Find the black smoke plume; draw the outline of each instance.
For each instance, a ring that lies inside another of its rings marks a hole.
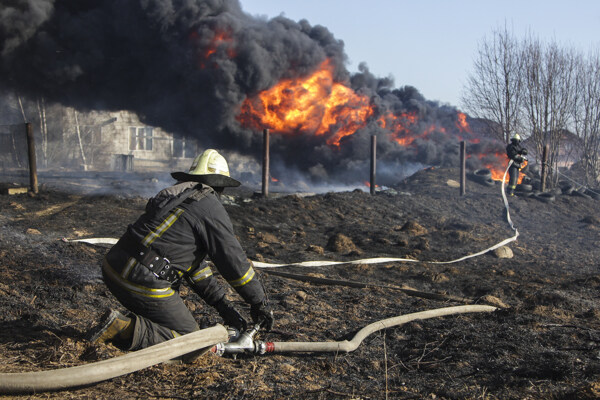
[[[354,134],[343,139],[339,147],[326,144],[326,137],[302,134],[291,137],[272,135],[272,153],[277,165],[298,169],[316,180],[356,180],[357,171],[364,175],[368,169],[370,135],[378,136],[378,158],[391,172],[390,180],[397,179],[395,169],[407,164],[440,165],[458,162],[458,131],[455,126],[457,110],[425,99],[412,87],[394,88],[392,80],[375,78],[363,64],[358,73],[352,75],[347,71],[344,44],[322,26],[312,26],[305,20],[297,22],[280,16],[269,20],[244,13],[238,0],[1,0],[0,19],[0,87],[28,96],[43,96],[48,100],[84,110],[129,110],[137,113],[144,122],[182,136],[198,138],[203,147],[214,147],[246,154],[261,154],[262,133],[240,125],[236,118],[245,99],[271,87],[283,79],[302,77],[311,73],[327,59],[334,66],[334,79],[352,88],[355,92],[368,97],[378,114],[413,112],[420,118],[415,131],[435,123],[447,132],[434,132],[426,138],[418,138],[408,147],[398,145],[376,121],[377,115]]]

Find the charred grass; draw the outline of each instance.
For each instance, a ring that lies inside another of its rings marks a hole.
[[[598,200],[560,196],[551,205],[526,197],[510,198],[511,216],[521,236],[509,245],[515,257],[503,260],[489,253],[457,263],[445,264],[394,262],[379,264],[349,264],[321,267],[285,267],[286,272],[329,279],[367,283],[366,288],[305,282],[259,272],[275,310],[275,330],[261,337],[273,341],[327,341],[347,339],[366,324],[398,315],[460,304],[449,297],[465,298],[475,303],[505,306],[492,314],[469,314],[415,322],[371,334],[356,351],[345,354],[283,354],[221,358],[208,354],[188,365],[157,365],[138,372],[82,388],[16,397],[21,398],[241,399],[245,398],[372,399],[390,398],[405,399],[591,399],[600,397],[599,249],[600,235]],[[117,237],[144,210],[145,198],[117,195],[71,194],[47,189],[36,196],[0,196],[0,372],[40,371],[85,364],[124,354],[112,345],[93,346],[85,340],[86,333],[108,307],[121,309],[101,281],[99,264],[107,248],[63,241],[65,237]],[[323,260],[347,261],[378,256],[408,258],[424,261],[448,261],[483,250],[514,234],[504,219],[499,188],[469,183],[466,197],[445,183],[459,175],[456,170],[432,169],[419,172],[396,187],[373,196],[361,191],[306,196],[294,195],[253,198],[234,191],[227,206],[237,234],[250,259],[277,263]],[[181,294],[201,324],[210,325],[221,321],[194,293],[183,288]],[[432,299],[385,287],[403,285],[419,291],[449,296]],[[244,307],[232,292],[230,297]]]

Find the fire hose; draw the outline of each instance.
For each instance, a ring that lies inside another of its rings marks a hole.
[[[506,213],[506,218],[510,228],[514,231],[514,235],[490,247],[478,252],[464,256],[460,258],[447,261],[425,261],[409,258],[382,257],[378,257],[347,261],[309,261],[293,263],[268,263],[256,261],[252,261],[254,266],[258,268],[275,268],[292,266],[299,267],[307,267],[326,266],[346,264],[375,264],[391,262],[403,262],[437,264],[448,264],[457,263],[473,257],[477,257],[499,248],[517,240],[519,233],[511,220],[509,206],[505,192],[505,184],[508,171],[514,161],[510,160],[505,171],[502,181],[501,188],[501,192]],[[119,240],[115,238],[99,238],[77,239],[72,239],[62,238],[66,242],[79,242],[91,244],[109,244],[113,245]]]
[[[309,261],[293,263],[268,263],[256,261],[252,261],[254,266],[258,268],[275,268],[291,266],[302,267],[309,267],[339,265],[344,264],[374,264],[392,262],[408,262],[417,263],[419,262],[431,264],[450,264],[460,262],[470,258],[476,257],[484,254],[506,245],[511,242],[516,241],[519,235],[518,231],[515,227],[510,217],[510,213],[508,201],[505,192],[505,183],[509,168],[514,162],[510,160],[505,171],[502,181],[501,188],[501,192],[505,208],[507,221],[510,227],[515,232],[514,236],[508,238],[490,247],[478,252],[464,256],[460,258],[447,261],[425,261],[409,258],[382,257],[378,257],[347,261]],[[79,242],[91,244],[114,244],[119,240],[115,238],[99,238],[77,239],[70,239],[64,238],[63,241],[68,242]]]
[[[465,305],[461,306],[449,307],[408,314],[390,318],[372,323],[358,331],[351,341],[325,342],[272,342],[264,344],[267,352],[350,352],[356,350],[363,340],[371,334],[380,330],[401,325],[409,322],[457,314],[479,312],[491,312],[497,310],[496,307],[485,305]]]
[[[513,160],[511,159],[508,164],[502,179],[501,192],[504,204],[506,211],[506,218],[512,230],[515,231],[516,236],[518,236],[518,232],[516,228],[514,226],[512,221],[510,217],[509,207],[505,191],[505,184],[507,175],[510,168],[513,163]]]
[[[216,355],[248,353],[260,354],[271,353],[310,352],[351,352],[357,349],[364,339],[373,333],[381,330],[402,325],[409,322],[464,313],[485,312],[497,311],[496,307],[485,305],[465,305],[441,308],[403,315],[382,320],[369,324],[358,331],[351,340],[324,342],[266,342],[252,339],[258,331],[261,325],[255,326],[252,330],[242,333],[237,341],[217,344],[212,350]]]
[[[249,330],[228,340],[229,332],[221,325],[198,331],[122,356],[85,365],[47,371],[16,373],[0,373],[0,393],[27,393],[67,389],[92,384],[130,373],[203,349],[209,349],[218,356],[244,354],[286,353],[297,352],[351,352],[357,349],[366,337],[377,331],[401,325],[413,321],[466,313],[496,311],[496,307],[484,305],[465,305],[424,311],[390,318],[371,323],[359,330],[351,340],[324,342],[267,342],[253,339],[261,327],[260,323]]]
[[[20,393],[59,390],[86,385],[99,382],[130,373],[203,349],[209,348],[228,339],[227,330],[221,324],[212,327],[174,338],[174,339],[134,352],[121,356],[89,364],[61,369],[31,372],[15,373],[0,373],[0,393]]]
[[[253,339],[262,326],[258,323],[252,329],[230,338],[228,331],[223,326],[219,325],[175,338],[157,345],[122,356],[85,365],[46,371],[15,373],[0,373],[0,393],[18,393],[60,390],[95,383],[137,371],[181,356],[210,348],[216,355],[251,353],[255,354],[297,352],[351,352],[357,349],[366,337],[375,332],[414,321],[465,313],[496,311],[496,307],[485,305],[464,305],[424,311],[390,318],[371,323],[359,330],[351,340],[324,342],[267,342]],[[288,264],[271,264],[255,262],[256,267],[268,268],[288,266],[316,266],[342,264],[369,264],[398,261],[411,262],[421,262],[413,259],[380,257],[346,262],[326,262],[316,261]],[[427,263],[444,264],[457,262],[480,255],[516,240],[518,236],[518,232],[510,219],[509,210],[503,183],[502,196],[504,201],[507,219],[515,235],[483,251],[454,260],[440,262],[430,261]],[[62,239],[66,241],[83,242],[92,244],[113,243],[118,239],[108,238],[95,238],[74,240]],[[504,178],[508,171],[509,163]]]
[[[501,192],[505,208],[507,221],[510,227],[514,232],[514,236],[508,238],[490,247],[479,252],[467,255],[457,259],[446,261],[424,261],[406,258],[402,258],[380,257],[349,261],[337,262],[339,261],[311,261],[295,263],[280,264],[268,263],[253,261],[253,265],[259,268],[274,268],[292,266],[308,267],[337,265],[342,264],[371,264],[391,262],[419,262],[431,264],[450,264],[460,262],[470,258],[477,257],[506,245],[511,242],[516,241],[519,235],[518,231],[515,227],[510,217],[509,206],[505,192],[505,183],[508,170],[514,161],[510,160],[504,174],[501,187]]]

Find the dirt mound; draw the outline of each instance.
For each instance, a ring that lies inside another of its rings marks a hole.
[[[350,238],[340,233],[339,233],[329,238],[327,245],[327,249],[331,251],[345,255],[361,255],[362,253]]]
[[[418,222],[410,220],[405,223],[399,230],[410,234],[416,236],[420,236],[428,233],[427,229],[420,225]]]
[[[491,252],[455,263],[443,264],[485,250],[515,235],[506,221],[499,184],[468,182],[465,197],[448,180],[458,180],[458,170],[429,168],[374,196],[359,190],[350,192],[256,198],[245,188],[228,193],[227,206],[236,233],[251,260],[281,263],[321,260],[344,261],[376,257],[409,258],[418,262],[387,262],[379,264],[341,264],[323,267],[285,267],[288,278],[257,269],[263,280],[276,314],[275,330],[260,337],[272,342],[347,340],[366,324],[403,314],[466,303],[493,304],[503,309],[491,314],[469,314],[414,322],[372,334],[353,353],[292,355],[243,355],[235,359],[205,355],[190,365],[160,365],[84,388],[36,395],[27,398],[215,398],[430,398],[445,399],[598,398],[599,379],[600,309],[598,263],[600,259],[599,202],[591,198],[559,195],[548,204],[522,195],[509,199],[510,215],[520,234],[510,245],[514,258],[498,258]],[[145,198],[43,191],[39,196],[0,196],[0,372],[40,371],[84,364],[124,354],[111,345],[92,346],[84,336],[108,307],[123,310],[102,283],[99,266],[107,247],[61,241],[66,237],[119,237],[144,208]],[[222,322],[196,294],[181,286],[181,295],[202,326]],[[228,288],[231,297],[248,317],[248,307]]]

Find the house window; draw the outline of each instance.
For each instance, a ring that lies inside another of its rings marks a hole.
[[[153,127],[130,127],[130,150],[144,150],[151,151],[153,148]]]
[[[173,157],[179,158],[181,157],[190,158],[194,158],[196,155],[196,142],[193,140],[187,140],[184,138],[180,139],[173,139]]]
[[[184,144],[184,140],[182,139],[174,139],[173,142],[173,157],[183,157]]]

